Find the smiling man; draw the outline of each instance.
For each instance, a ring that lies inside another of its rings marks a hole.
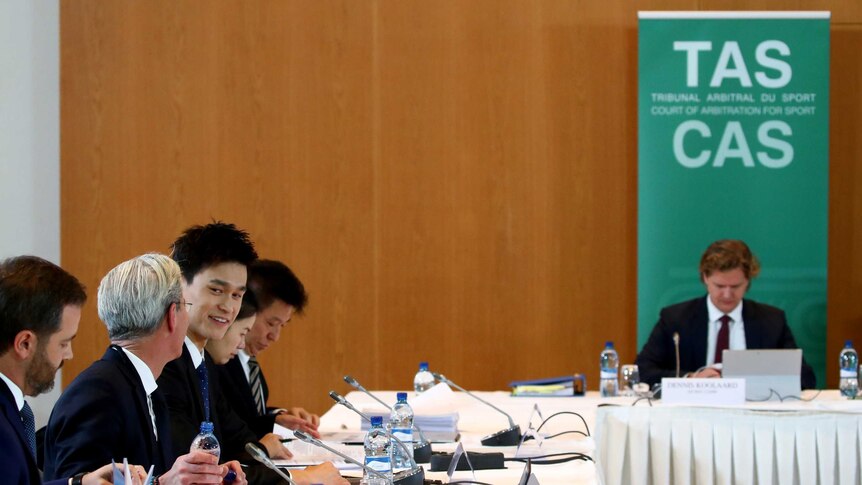
[[[700,277],[706,288],[707,295],[661,309],[660,318],[636,360],[642,381],[650,385],[659,383],[663,377],[674,377],[676,373],[676,348],[673,335],[678,335],[679,347],[680,374],[695,377],[720,377],[722,350],[765,349],[791,349],[797,346],[783,311],[775,307],[744,298],[752,281],[760,272],[760,263],[744,242],[739,240],[721,240],[713,243],[705,250],[700,262]],[[812,368],[802,359],[801,384],[803,389],[816,387]]]
[[[254,443],[261,448],[273,459],[285,459],[291,456],[276,434],[268,433],[259,438],[220,396],[224,392],[231,393],[232,389],[222,390],[217,374],[217,366],[205,348],[209,340],[221,340],[238,315],[246,288],[248,266],[258,258],[248,234],[231,224],[216,222],[203,226],[193,226],[178,237],[172,246],[171,256],[178,264],[182,273],[182,293],[185,301],[190,305],[187,336],[180,357],[166,365],[158,381],[159,388],[163,389],[171,417],[171,434],[175,455],[187,453],[204,420],[214,424],[214,432],[220,443],[222,460],[237,459],[247,464],[254,464],[246,472],[250,484],[278,483],[282,480],[278,475],[256,464],[245,450],[246,443]],[[290,472],[294,481],[301,485],[314,483],[331,484],[346,483],[331,463]]]
[[[246,287],[247,265],[256,259],[257,255],[247,233],[238,229],[233,224],[217,223],[188,228],[173,244],[171,256],[178,264],[182,273],[182,295],[188,306],[188,328],[180,357],[166,364],[158,382],[159,388],[163,389],[170,414],[172,441],[175,455],[181,455],[187,452],[203,421],[213,421],[215,434],[219,440],[223,459],[246,459],[244,447],[247,442],[256,442],[258,437],[219,399],[212,399],[217,382],[210,382],[209,376],[214,374],[214,364],[204,349],[208,340],[221,340],[238,313]],[[272,458],[285,458],[289,456],[276,435],[272,435],[258,442]]]

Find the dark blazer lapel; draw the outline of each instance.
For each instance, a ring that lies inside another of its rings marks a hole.
[[[188,349],[184,344],[181,358],[187,381],[188,379],[189,384],[187,388],[193,394],[192,398],[196,408],[197,416],[200,416],[200,421],[205,420],[205,411],[201,391],[200,381],[195,366]]]
[[[31,474],[41,478],[41,473],[39,470],[34,457],[30,451],[29,444],[24,431],[20,413],[16,405],[14,397],[6,382],[0,379],[0,406],[2,406],[3,414],[17,434],[23,453],[27,458],[27,464]]]
[[[706,357],[707,349],[709,321],[706,298],[706,295],[696,304],[690,322],[692,334],[692,342],[697,343],[691,346],[693,348],[692,355],[694,368],[699,368],[706,364],[707,355]]]
[[[158,432],[158,443],[155,445],[157,449],[153,456],[162,460],[162,469],[167,470],[171,468],[175,460],[171,438],[170,420],[169,411],[164,398],[158,388],[152,395],[154,412],[156,417],[156,425]]]
[[[226,374],[230,376],[230,381],[231,385],[230,392],[240,397],[245,413],[253,415],[256,414],[256,409],[253,396],[244,371],[238,357],[235,357],[225,364]]]
[[[760,322],[755,307],[747,301],[743,300],[742,316],[747,349],[758,349],[763,348],[763,332],[759,330]]]
[[[147,439],[150,444],[150,458],[154,460],[160,455],[158,448],[158,444],[152,428],[152,423],[149,417],[149,409],[146,394],[137,371],[128,356],[117,346],[111,345],[103,358],[117,364],[117,368],[135,391],[135,402],[138,407],[137,415],[143,419],[138,423],[140,428],[146,430]]]

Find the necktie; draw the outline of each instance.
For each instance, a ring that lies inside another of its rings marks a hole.
[[[205,415],[205,421],[210,421],[210,406],[208,388],[208,379],[207,372],[204,359],[197,368],[197,372],[200,382],[200,387],[202,399],[204,405]]]
[[[264,415],[266,411],[260,372],[260,367],[255,357],[251,357],[248,362],[249,368],[249,381],[252,393],[258,413],[258,415]]]
[[[23,407],[20,412],[27,441],[34,458],[36,457],[35,421],[34,414],[29,404],[25,400]]]
[[[715,353],[714,364],[722,363],[723,351],[729,348],[729,323],[731,322],[731,318],[727,315],[723,315],[720,319],[721,325],[717,336]]]

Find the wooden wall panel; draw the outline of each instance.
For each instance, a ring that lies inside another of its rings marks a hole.
[[[61,3],[62,258],[65,266],[87,283],[91,295],[66,381],[101,355],[107,340],[95,313],[95,291],[102,274],[121,261],[148,250],[165,251],[182,228],[216,218],[231,221],[251,232],[262,256],[285,260],[304,281],[312,297],[307,314],[290,325],[276,348],[263,355],[275,402],[304,405],[320,413],[330,406],[326,390],[347,391],[340,376],[350,372],[371,388],[407,388],[420,358],[465,386],[478,389],[502,389],[510,379],[582,372],[595,389],[597,356],[605,339],[615,339],[625,363],[636,356],[637,10],[708,8],[709,1],[622,2],[414,1],[102,2],[90,0]],[[860,291],[860,199],[856,184],[860,156],[859,9],[835,2],[833,37],[829,317],[829,354],[836,354],[840,339],[859,335],[862,312],[853,296]],[[733,8],[768,8],[769,3],[741,0]],[[799,1],[795,8],[823,8],[817,3]]]

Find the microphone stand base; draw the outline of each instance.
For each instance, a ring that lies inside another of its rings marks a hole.
[[[520,425],[515,425],[515,426],[495,433],[486,437],[481,440],[481,444],[485,446],[516,446],[520,443],[521,437]]]
[[[421,466],[415,469],[407,470],[398,473],[393,476],[393,485],[424,485],[424,470]]]
[[[426,442],[424,443],[414,443],[413,454],[414,460],[418,463],[430,463],[432,452],[431,442]]]

